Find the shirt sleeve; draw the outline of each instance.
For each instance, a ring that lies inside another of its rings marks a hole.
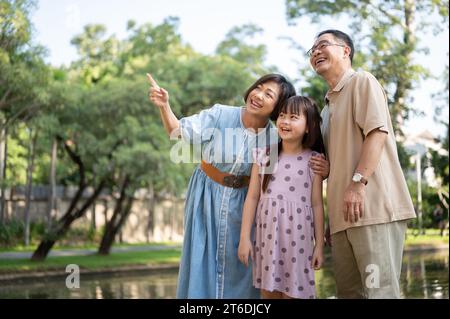
[[[375,129],[378,129],[387,133],[388,133],[388,128],[389,112],[386,95],[380,83],[376,79],[376,78],[369,74],[366,74],[359,79],[359,83],[355,90],[355,94],[354,113],[356,122],[363,132],[364,136],[366,136]]]
[[[214,135],[214,131],[217,126],[218,120],[220,116],[221,110],[220,105],[215,105],[208,109],[203,110],[199,113],[191,116],[180,119],[180,125],[182,140],[190,144],[201,144],[205,142],[210,141],[213,135]]]

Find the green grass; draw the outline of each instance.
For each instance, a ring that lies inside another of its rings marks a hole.
[[[151,243],[143,243],[125,244],[127,243],[121,244],[114,244],[112,248],[121,247],[133,247],[150,246],[148,247],[155,246],[171,246],[180,245],[180,242],[153,242]],[[74,250],[81,249],[79,250],[90,249],[98,249],[99,243],[92,243],[94,244],[78,245],[74,246],[60,245],[55,245],[51,250]],[[35,244],[27,246],[20,245],[13,247],[8,248],[0,247],[0,252],[32,252],[36,250],[38,244]]]
[[[424,234],[417,235],[417,230],[411,229],[407,229],[407,237],[405,241],[405,247],[411,246],[430,245],[436,246],[443,245],[449,245],[449,235],[444,236],[440,236],[439,229],[426,229]]]
[[[115,253],[108,256],[100,256],[96,255],[86,256],[79,256],[49,257],[44,261],[40,262],[32,261],[28,259],[0,259],[0,273],[36,271],[49,270],[64,270],[68,264],[74,264],[79,265],[80,269],[90,269],[111,268],[123,266],[140,265],[153,265],[173,263],[179,263],[181,253],[180,249],[168,249],[166,250],[161,250],[138,252],[131,252]]]

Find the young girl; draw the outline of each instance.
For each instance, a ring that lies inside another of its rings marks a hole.
[[[324,229],[322,191],[322,177],[313,173],[308,160],[317,153],[325,153],[320,128],[321,119],[315,102],[307,97],[293,96],[282,108],[276,123],[281,140],[278,146],[278,159],[272,174],[268,170],[270,153],[260,149],[255,150],[255,162],[252,168],[249,190],[244,204],[240,243],[238,249],[238,255],[241,262],[247,265],[250,256],[253,261],[253,285],[261,290],[261,298],[315,298],[315,290],[314,271],[321,268],[323,261]],[[255,239],[252,246],[251,237],[252,225],[255,220]]]

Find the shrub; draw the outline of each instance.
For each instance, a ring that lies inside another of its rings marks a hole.
[[[24,232],[24,225],[22,221],[15,219],[7,221],[0,223],[0,247],[7,248],[15,246],[23,242]]]

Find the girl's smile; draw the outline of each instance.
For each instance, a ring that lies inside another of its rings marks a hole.
[[[281,112],[277,120],[277,126],[279,134],[281,139],[286,140],[292,140],[297,139],[302,140],[304,134],[307,133],[306,121],[306,117],[302,114],[289,113],[285,113]]]

